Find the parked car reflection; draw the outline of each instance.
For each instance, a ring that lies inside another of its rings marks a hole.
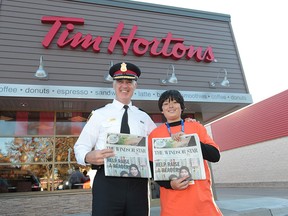
[[[62,183],[57,186],[57,190],[77,189],[89,189],[90,187],[90,178],[87,174],[87,171],[85,170],[84,169],[83,173],[78,169],[80,168],[76,168],[75,171],[73,171],[71,175],[66,178]]]
[[[41,191],[42,189],[41,184],[39,180],[31,171],[27,170],[23,170],[16,168],[9,168],[5,169],[2,169],[0,172],[1,174],[0,179],[0,192],[18,192],[37,191]]]

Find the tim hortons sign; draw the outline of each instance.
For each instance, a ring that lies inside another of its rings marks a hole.
[[[212,47],[208,46],[204,51],[202,47],[195,47],[192,45],[188,46],[184,45],[184,38],[174,38],[171,32],[167,33],[166,37],[161,39],[153,38],[151,41],[144,38],[137,38],[136,34],[139,26],[134,25],[131,30],[129,35],[121,35],[124,28],[124,23],[120,21],[114,33],[110,38],[110,41],[107,50],[109,54],[112,54],[117,44],[121,44],[123,55],[126,55],[131,47],[133,52],[137,56],[141,56],[148,52],[152,57],[161,56],[164,58],[172,58],[177,60],[185,57],[188,61],[193,58],[198,62],[203,61],[209,63],[214,60],[214,55]],[[52,24],[52,26],[42,41],[43,46],[48,49],[55,38],[56,34],[60,34],[56,42],[58,47],[62,48],[66,46],[69,46],[74,49],[80,46],[84,51],[91,47],[95,53],[99,53],[101,50],[102,37],[100,36],[94,37],[90,34],[83,35],[81,32],[73,33],[76,25],[84,25],[84,18],[44,16],[41,20],[45,24]],[[66,29],[60,30],[63,24],[66,24]]]

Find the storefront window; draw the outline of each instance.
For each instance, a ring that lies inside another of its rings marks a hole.
[[[54,120],[55,112],[28,112],[24,111],[12,112],[8,112],[0,112],[0,136],[15,136],[38,135],[54,135]]]
[[[21,166],[19,165],[15,165],[13,166],[1,166],[0,173],[1,173],[0,182],[0,192],[20,192],[37,191],[41,191],[42,189],[40,181],[38,176],[40,176],[41,175],[42,167],[36,167],[28,165]]]
[[[64,112],[57,113],[53,112],[0,112],[0,193],[32,191],[45,191],[76,189],[83,189],[90,188],[89,178],[83,174],[91,170],[89,167],[84,167],[77,165],[74,153],[74,145],[81,131],[85,124],[89,113],[84,113],[74,112],[70,113]]]
[[[76,161],[74,151],[74,145],[77,140],[77,137],[71,137],[67,136],[69,137],[56,137],[55,146],[55,161],[58,162],[68,162],[68,164],[69,164]]]
[[[16,113],[14,112],[0,112],[0,137],[5,136],[14,136],[15,132],[15,127],[16,123],[15,119]]]
[[[38,162],[52,162],[53,148],[53,143],[54,139],[50,137],[10,137],[3,138],[5,137],[0,137],[0,145],[1,149],[0,151],[1,155],[0,156],[0,163],[24,164]]]
[[[82,129],[86,123],[88,117],[90,113],[74,112],[58,112],[56,115],[57,120],[56,123],[56,135],[78,135],[81,133]]]
[[[89,189],[91,188],[91,184],[90,180],[95,176],[92,176],[90,167],[86,167],[80,166],[74,163],[72,164],[56,164],[55,167],[54,190],[61,190],[82,189]]]

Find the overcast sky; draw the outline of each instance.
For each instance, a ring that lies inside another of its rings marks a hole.
[[[221,0],[136,0],[139,1],[167,5],[177,7],[227,14],[231,16],[231,22],[233,30],[249,89],[251,95],[254,103],[256,103],[283,91],[287,90],[288,82],[287,74],[288,70],[288,42],[287,19],[288,14],[285,0],[263,1],[258,0],[252,1],[245,0],[241,1]]]

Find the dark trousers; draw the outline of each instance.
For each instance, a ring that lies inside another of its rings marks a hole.
[[[104,173],[104,168],[97,170],[97,172],[93,184],[92,216],[148,216],[149,212],[148,180],[143,178],[115,177],[106,177]]]

